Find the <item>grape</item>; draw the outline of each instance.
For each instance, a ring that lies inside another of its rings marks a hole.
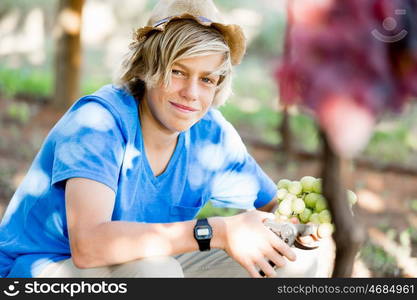
[[[322,211],[319,214],[319,219],[320,223],[331,223],[331,214],[329,210],[326,209]]]
[[[293,201],[298,197],[290,193],[289,193],[285,196],[284,200],[287,199],[290,201]]]
[[[300,213],[298,217],[299,217],[299,218],[302,223],[307,223],[310,219],[310,217],[312,214],[313,213],[311,209],[307,208],[306,207],[303,211],[303,212]]]
[[[288,186],[288,191],[294,195],[298,195],[302,193],[303,188],[300,182],[298,181],[292,181]]]
[[[278,210],[281,215],[290,216],[292,213],[292,200],[288,199],[290,198],[284,198],[286,199],[282,200],[278,207]]]
[[[286,179],[282,179],[278,182],[277,187],[280,189],[287,189],[289,185],[291,182],[290,180]]]
[[[327,204],[326,200],[323,196],[319,195],[320,196],[317,200],[315,206],[315,212],[319,213],[324,210],[327,209]]]
[[[287,196],[288,192],[286,189],[282,188],[278,190],[276,194],[276,198],[280,200],[282,200]]]
[[[317,178],[313,184],[312,189],[313,192],[320,194],[322,193],[322,181],[319,177],[318,180]]]
[[[334,226],[332,224],[328,223],[323,223],[318,226],[317,233],[320,238],[324,238],[329,237],[331,236],[334,230]]]
[[[305,204],[302,198],[297,198],[292,201],[292,210],[294,213],[295,214],[299,214],[303,212],[306,207],[305,208]]]
[[[280,187],[277,191],[275,198],[276,198],[279,204],[275,212],[276,220],[277,222],[308,223],[318,224],[317,230],[318,230],[317,234],[320,238],[329,237],[334,230],[334,226],[332,222],[332,215],[328,208],[327,200],[321,193],[322,184],[320,178],[316,178],[312,176],[304,176],[299,181],[295,180],[281,179],[276,186]],[[346,190],[347,197],[351,208],[357,201],[357,196],[352,190]]]
[[[279,210],[276,210],[275,215],[275,220],[278,222],[288,222],[289,220],[288,216],[282,215],[277,211]]]
[[[309,221],[315,224],[320,224],[319,215],[319,214],[315,212],[311,214]]]
[[[316,193],[309,193],[311,194],[307,194],[304,199],[305,202],[307,207],[314,209],[316,205],[317,200],[321,197],[321,195]]]
[[[302,184],[302,188],[303,192],[311,192],[313,191],[313,187],[317,179],[312,176],[305,176],[301,178],[300,183]]]

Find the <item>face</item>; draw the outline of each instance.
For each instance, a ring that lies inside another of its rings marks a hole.
[[[146,90],[141,117],[141,122],[153,122],[159,130],[169,133],[176,133],[187,130],[204,116],[212,104],[220,76],[211,74],[218,69],[222,63],[224,58],[222,53],[189,58],[179,60],[174,63],[171,72],[171,83],[166,87],[162,84]]]

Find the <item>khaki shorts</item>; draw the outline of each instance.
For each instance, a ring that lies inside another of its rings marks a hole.
[[[37,277],[53,277],[58,278],[63,277],[72,278],[101,278],[105,277],[112,278],[137,278],[166,277],[213,278],[232,278],[249,277],[249,273],[222,250],[215,249],[207,252],[192,252],[170,257],[165,256],[161,257],[154,257],[137,260],[123,264],[97,268],[81,269],[77,268],[71,259],[50,263]],[[335,248],[332,240],[329,239],[321,241],[319,248],[314,250],[301,250],[293,247],[298,259],[294,262],[287,261],[287,265],[282,268],[277,268],[277,277],[330,277],[333,269]]]

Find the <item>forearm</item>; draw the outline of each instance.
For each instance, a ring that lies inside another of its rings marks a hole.
[[[276,198],[274,197],[271,201],[262,207],[258,208],[258,210],[266,212],[270,212],[274,213],[278,206],[278,203]]]
[[[73,258],[76,265],[81,268],[89,268],[124,263],[130,261],[153,256],[169,256],[198,250],[198,245],[193,236],[193,230],[196,220],[191,221],[161,224],[114,221],[99,224],[84,234],[79,236],[77,241],[71,242]],[[213,228],[213,238],[211,244],[211,248],[222,248],[223,242],[224,222],[218,217],[214,218],[210,218],[209,221]]]

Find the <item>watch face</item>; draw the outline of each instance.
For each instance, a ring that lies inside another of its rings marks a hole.
[[[195,228],[196,238],[201,239],[208,239],[212,237],[212,233],[209,227],[205,226],[199,226]]]
[[[197,231],[197,235],[200,236],[205,236],[209,235],[209,229],[207,228],[198,228]]]

